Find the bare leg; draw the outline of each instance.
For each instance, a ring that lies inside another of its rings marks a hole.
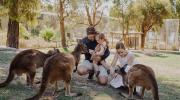
[[[108,74],[110,74],[110,70],[111,66],[109,65],[103,60],[102,62],[101,60],[101,63],[105,69],[106,69]]]
[[[95,72],[99,71],[98,65],[97,64],[93,62],[93,67]]]
[[[100,73],[99,68],[97,64],[98,63],[93,61],[93,68],[96,74],[96,77],[98,77]]]
[[[106,85],[108,82],[108,77],[106,76],[99,76],[98,79],[99,84],[102,85]]]
[[[109,70],[111,67],[112,66],[108,65],[104,60],[100,62],[102,63],[101,64],[105,67],[105,69]]]

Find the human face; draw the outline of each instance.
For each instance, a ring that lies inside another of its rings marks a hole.
[[[104,43],[103,42],[103,39],[100,39],[98,34],[97,36],[96,34],[96,41],[100,44]]]
[[[117,49],[117,53],[121,56],[125,56],[127,54],[126,50],[122,49]]]
[[[91,34],[87,35],[87,36],[90,41],[94,41],[95,39],[95,35]]]

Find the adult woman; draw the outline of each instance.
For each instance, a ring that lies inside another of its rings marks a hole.
[[[126,73],[132,68],[130,67],[134,67],[132,66],[139,63],[136,61],[133,53],[129,51],[127,51],[123,43],[122,42],[118,42],[116,45],[116,52],[113,60],[111,66],[112,64],[112,67],[116,66],[116,65],[118,61],[118,67],[121,67],[122,71],[124,71],[124,73]],[[115,74],[114,76],[115,76],[110,83],[111,86],[115,88],[118,88],[124,86],[122,78],[122,76],[120,75]],[[139,89],[138,90],[139,92]]]

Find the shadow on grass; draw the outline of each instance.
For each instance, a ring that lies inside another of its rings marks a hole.
[[[72,92],[80,93],[84,94],[82,96],[78,97],[68,97],[64,96],[64,90],[59,93],[58,94],[57,100],[105,100],[124,100],[125,98],[118,94],[119,92],[119,90],[118,89],[114,89],[109,86],[105,86],[101,88],[97,85],[93,87],[83,88],[81,88],[81,86],[74,85],[73,87],[72,85]],[[26,88],[24,85],[19,84],[15,85],[11,84],[10,85],[4,88],[0,88],[0,100],[10,100],[8,99],[15,100],[22,100],[29,97],[33,96],[36,92]],[[161,81],[158,82],[159,86],[159,92],[160,100],[180,100],[180,86],[179,86],[172,84]],[[144,100],[152,100],[152,93],[146,91],[145,94]]]
[[[8,87],[0,88],[0,100],[11,100],[9,99],[14,100],[24,100],[26,98],[31,97],[29,96],[33,95],[34,92],[31,90],[26,88],[25,85],[19,84],[15,85],[13,84],[9,84],[11,85],[6,86]]]

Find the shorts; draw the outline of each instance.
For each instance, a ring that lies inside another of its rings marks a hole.
[[[93,70],[93,63],[89,62],[88,60],[84,60],[84,61],[80,63],[78,67],[82,67],[88,69],[89,70]],[[99,76],[108,76],[108,75],[107,71],[103,65],[98,65],[100,73]]]

